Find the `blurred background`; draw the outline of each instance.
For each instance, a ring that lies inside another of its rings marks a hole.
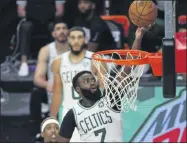
[[[0,48],[1,76],[0,80],[1,82],[0,88],[1,92],[0,115],[0,142],[32,142],[39,130],[40,121],[31,118],[31,105],[30,103],[33,86],[33,77],[37,60],[38,53],[41,47],[53,41],[51,34],[52,28],[49,26],[52,24],[55,17],[60,17],[65,20],[70,28],[74,26],[76,18],[80,16],[77,7],[77,0],[0,0],[0,16],[1,20],[0,29]],[[95,14],[99,16],[118,15],[125,16],[122,23],[117,22],[114,20],[105,20],[104,16],[102,19],[108,23],[114,23],[114,26],[109,27],[112,34],[119,49],[130,49],[134,40],[136,27],[128,20],[128,9],[133,0],[95,0],[96,7]],[[162,77],[154,77],[150,66],[147,66],[147,71],[146,69],[142,78],[141,77],[140,87],[138,91],[139,99],[142,103],[149,103],[149,107],[150,111],[146,111],[143,107],[138,113],[142,115],[135,114],[142,118],[138,125],[133,129],[126,127],[123,128],[130,131],[129,135],[124,136],[125,141],[129,141],[138,130],[138,129],[144,122],[150,112],[157,106],[167,101],[168,100],[162,99],[162,82],[161,84]],[[142,50],[150,52],[157,52],[162,50],[162,38],[164,38],[164,1],[156,0],[152,0],[158,6],[158,17],[154,26],[149,33],[145,34],[141,46]],[[179,1],[176,5],[176,32],[182,32],[186,33],[186,22],[187,18],[186,5],[185,1]],[[25,48],[26,50],[29,46],[28,64],[30,73],[23,77],[19,74],[21,62],[21,51]],[[177,96],[179,96],[186,88],[185,74],[178,74],[177,79]],[[48,116],[48,109],[43,105],[41,112],[41,118],[44,118]],[[23,37],[30,37],[30,43],[24,45]],[[28,21],[32,22],[34,28],[27,24]],[[116,32],[120,34],[120,38],[116,38]]]

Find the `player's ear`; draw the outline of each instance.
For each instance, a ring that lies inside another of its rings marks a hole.
[[[78,94],[80,93],[80,87],[76,87],[75,89]]]
[[[53,29],[52,33],[51,33],[53,38],[55,38],[55,33]]]

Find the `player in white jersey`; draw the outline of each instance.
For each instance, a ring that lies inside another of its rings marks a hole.
[[[117,106],[114,105],[112,108],[107,105],[106,100],[101,96],[105,96],[105,92],[101,93],[99,86],[96,79],[91,72],[87,71],[82,71],[76,75],[73,79],[73,86],[76,91],[80,96],[81,98],[74,107],[70,110],[68,112],[64,118],[61,127],[58,139],[58,142],[70,142],[75,127],[77,128],[80,136],[81,142],[123,142],[122,124],[122,120],[121,116],[120,111]],[[138,28],[136,32],[136,38],[133,45],[132,49],[139,49],[140,47],[141,41],[145,32],[145,28]],[[131,70],[127,67],[121,75],[116,80],[120,82],[129,72]],[[118,83],[114,83],[114,85],[116,84]]]
[[[34,84],[40,88],[44,88],[47,90],[49,98],[48,96],[48,98],[49,104],[51,100],[51,94],[53,87],[53,75],[51,69],[52,61],[59,55],[68,51],[69,50],[69,46],[67,42],[68,31],[68,27],[66,23],[62,20],[60,19],[56,19],[54,23],[54,28],[52,34],[55,40],[55,41],[41,48],[39,52],[37,64],[35,73],[34,78]],[[46,81],[46,77],[47,75],[47,79]]]
[[[63,118],[65,115],[73,106],[80,98],[76,91],[73,89],[72,80],[73,78],[78,72],[86,70],[88,71],[92,71],[92,73],[96,76],[99,81],[101,81],[101,78],[99,73],[95,67],[92,62],[92,55],[93,53],[86,50],[85,49],[85,33],[83,29],[79,27],[75,27],[71,29],[70,30],[68,40],[71,49],[70,51],[63,54],[57,59],[55,60],[53,64],[54,84],[54,90],[52,98],[51,112],[51,116],[52,116],[56,117],[59,110],[59,115],[58,115],[60,123],[61,123]],[[103,83],[100,83],[101,88],[103,87]]]

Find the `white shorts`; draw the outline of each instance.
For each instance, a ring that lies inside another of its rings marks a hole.
[[[63,119],[69,110],[70,109],[64,108],[62,105],[59,110],[59,114],[58,119],[60,124],[61,126],[61,124],[63,120]],[[75,128],[71,139],[70,142],[80,142],[80,136],[78,132],[77,128]]]

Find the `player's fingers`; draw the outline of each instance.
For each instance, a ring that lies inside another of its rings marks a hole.
[[[146,32],[148,30],[144,27],[141,27],[140,30],[142,32]]]

